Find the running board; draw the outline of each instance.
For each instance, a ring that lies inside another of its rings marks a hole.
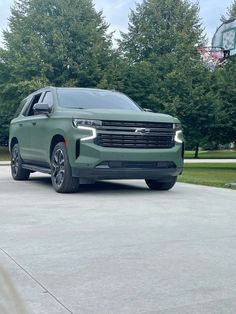
[[[48,174],[51,174],[51,169],[49,168],[39,166],[27,164],[22,164],[22,168],[32,171],[36,171]]]

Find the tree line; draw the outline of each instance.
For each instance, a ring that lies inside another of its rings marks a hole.
[[[188,148],[198,151],[198,147],[207,144],[223,144],[234,142],[236,138],[236,86],[235,82],[236,62],[232,59],[212,72],[204,68],[196,46],[206,43],[206,37],[199,16],[199,5],[188,0],[144,0],[130,12],[128,31],[122,34],[115,49],[113,43],[113,34],[108,32],[109,27],[102,12],[96,10],[92,0],[18,0],[13,5],[9,19],[9,26],[3,33],[5,46],[0,49],[0,145],[7,145],[9,124],[20,101],[28,94],[47,85],[60,86],[94,87],[118,90],[127,94],[141,106],[157,112],[167,113],[178,117],[182,122]],[[223,19],[234,16],[236,11],[236,0],[234,1]]]

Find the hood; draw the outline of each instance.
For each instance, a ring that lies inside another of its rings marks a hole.
[[[89,119],[93,120],[94,119],[99,120],[128,121],[151,122],[160,122],[173,123],[175,122],[173,117],[169,115],[164,114],[156,113],[141,111],[115,110],[103,109],[88,109],[74,110],[73,108],[73,112],[71,116],[74,118],[83,119]],[[71,115],[71,110],[70,113]]]

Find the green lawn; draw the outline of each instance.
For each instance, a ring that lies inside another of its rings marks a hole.
[[[8,152],[8,147],[4,147],[0,146],[0,161],[6,161],[10,160],[9,151]]]
[[[236,163],[190,163],[185,165],[183,175],[178,177],[178,181],[180,182],[197,184],[209,186],[222,187],[227,183],[230,183],[236,181]]]
[[[221,150],[219,151],[200,151],[199,154],[199,158],[202,159],[206,158],[213,159],[236,159],[236,150]],[[194,158],[194,151],[185,151],[185,158]]]

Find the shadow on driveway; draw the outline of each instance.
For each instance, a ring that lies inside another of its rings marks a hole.
[[[123,180],[122,182],[116,181],[118,182],[110,181],[99,181],[94,184],[81,185],[78,193],[80,194],[84,194],[93,192],[93,194],[100,193],[98,194],[105,193],[103,194],[114,193],[127,193],[127,194],[140,192],[147,193],[147,192],[152,193],[158,193],[158,191],[153,191],[146,187],[144,180],[139,180],[139,182],[143,182],[144,184],[143,186],[132,185],[132,180],[130,180],[130,184],[126,184]],[[32,181],[29,183],[36,185],[38,185],[42,187],[44,186],[47,188],[51,187],[52,189],[51,178],[49,177],[40,177],[36,176],[38,177],[30,177],[29,181]],[[137,182],[137,180],[134,181]]]

